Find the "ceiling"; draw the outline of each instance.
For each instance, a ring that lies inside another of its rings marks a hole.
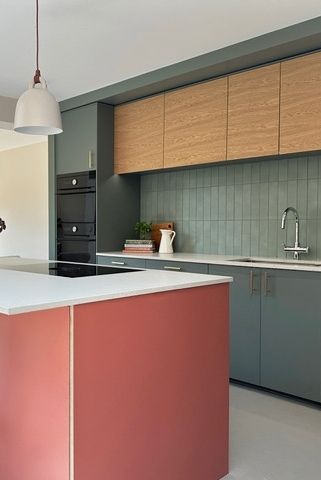
[[[47,141],[47,137],[34,135],[26,135],[18,133],[12,130],[0,129],[0,151],[3,151],[24,146],[36,143]]]
[[[208,52],[321,15],[321,0],[197,0],[91,0],[40,0],[40,68],[50,88],[59,101],[115,83],[128,78]],[[33,76],[34,68],[34,0],[0,0],[0,33],[1,57],[0,95],[18,97],[26,87]]]

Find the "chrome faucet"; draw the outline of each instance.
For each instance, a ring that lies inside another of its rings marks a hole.
[[[309,251],[309,247],[302,247],[300,246],[299,237],[299,218],[298,213],[296,209],[292,207],[287,207],[284,211],[282,215],[281,226],[282,229],[285,229],[286,220],[288,212],[293,212],[295,217],[295,241],[294,246],[288,246],[284,243],[284,251],[287,252],[293,252],[294,258],[295,260],[299,260],[299,255],[303,253],[307,254]]]

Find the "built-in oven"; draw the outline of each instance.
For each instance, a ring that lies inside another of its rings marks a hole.
[[[57,176],[57,260],[87,263],[85,262],[96,263],[96,175],[94,171],[91,171]]]

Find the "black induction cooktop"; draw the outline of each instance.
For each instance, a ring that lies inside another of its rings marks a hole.
[[[4,268],[8,269],[18,271],[50,275],[66,277],[71,278],[113,274],[140,271],[136,269],[123,268],[88,264],[83,264],[63,262],[44,262],[42,263],[9,266]]]

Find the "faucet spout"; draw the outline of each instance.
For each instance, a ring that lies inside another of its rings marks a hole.
[[[286,222],[287,216],[289,212],[293,212],[293,213],[295,217],[295,239],[294,246],[288,246],[284,245],[284,251],[289,252],[293,252],[294,258],[294,259],[298,260],[299,258],[299,254],[302,253],[308,253],[309,249],[309,247],[302,247],[300,246],[299,237],[299,217],[298,213],[296,209],[292,207],[287,207],[284,211],[282,215],[281,224],[281,229],[285,229]]]

